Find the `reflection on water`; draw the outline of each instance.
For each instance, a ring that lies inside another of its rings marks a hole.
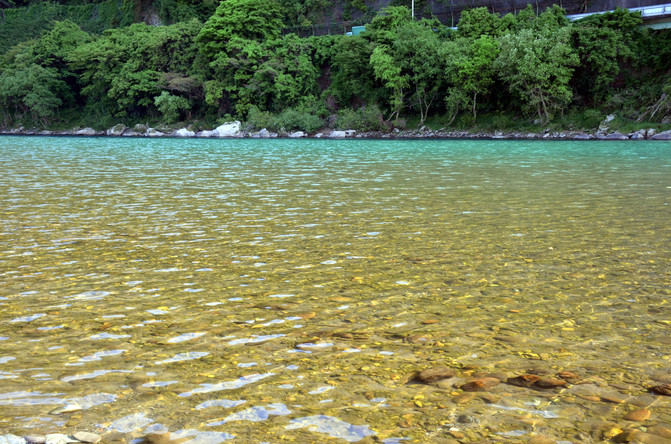
[[[429,442],[440,439],[524,441],[536,435],[566,442],[600,442],[626,427],[671,428],[671,398],[652,394],[649,387],[671,381],[670,243],[671,145],[663,143],[487,141],[143,140],[3,137],[0,144],[0,431],[17,434],[88,431],[130,440],[154,433],[194,443],[297,441]],[[419,385],[413,373],[439,365],[452,369],[454,377]],[[545,378],[546,387],[504,383],[523,373]],[[626,421],[625,414],[642,407],[650,411],[648,422]],[[467,391],[479,383],[485,391]]]

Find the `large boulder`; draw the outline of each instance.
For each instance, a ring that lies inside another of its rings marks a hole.
[[[177,137],[194,137],[196,133],[185,128],[183,128],[174,132],[173,135]]]
[[[671,140],[671,130],[667,130],[669,131],[666,131],[659,133],[656,134],[651,137],[654,140]]]
[[[145,134],[146,136],[151,137],[162,137],[166,134],[154,128],[148,128]]]
[[[200,131],[195,134],[195,136],[201,138],[205,138],[216,137],[216,131],[204,130],[206,131]]]
[[[264,128],[260,130],[261,131],[251,133],[250,136],[252,138],[276,138],[278,137],[278,133],[273,133],[269,131],[265,128]]]
[[[600,140],[625,140],[630,139],[626,136],[619,132],[615,132],[611,133],[607,133],[609,134],[601,133],[597,133],[597,134],[596,138]]]
[[[307,134],[305,132],[301,131],[295,131],[297,132],[293,132],[288,135],[289,138],[302,138],[307,137]]]
[[[216,128],[213,132],[213,137],[240,137],[241,123],[240,121],[234,121],[232,122],[227,122],[220,126]]]
[[[333,130],[335,131],[331,131],[328,137],[331,138],[343,138],[347,137],[347,132],[345,131],[337,130]]]
[[[122,124],[118,124],[113,127],[107,130],[106,133],[107,136],[121,136],[127,129],[128,128],[124,125]]]
[[[97,132],[93,129],[89,127],[76,131],[75,135],[86,136],[93,136],[97,135]]]

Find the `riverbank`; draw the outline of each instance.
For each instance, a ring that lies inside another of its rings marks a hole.
[[[434,130],[424,127],[417,129],[405,130],[395,129],[389,132],[375,131],[335,130],[325,129],[311,134],[303,131],[281,132],[272,132],[265,129],[258,131],[248,131],[241,128],[240,121],[226,123],[212,130],[194,131],[189,128],[154,128],[139,124],[132,128],[120,124],[106,130],[96,130],[92,128],[77,128],[59,131],[35,129],[27,129],[22,127],[5,130],[0,130],[0,135],[49,136],[119,137],[152,138],[255,138],[263,139],[274,138],[318,138],[341,139],[349,138],[370,139],[519,139],[523,140],[538,139],[597,140],[671,140],[671,130],[658,132],[654,129],[641,129],[625,133],[602,128],[592,131],[554,131],[547,129],[540,132],[498,131],[489,132],[485,131],[448,130],[444,129]]]

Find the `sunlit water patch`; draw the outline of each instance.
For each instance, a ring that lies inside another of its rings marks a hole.
[[[394,141],[330,140],[147,140],[2,137],[0,147],[0,431],[17,434],[87,430],[135,443],[150,434],[193,443],[245,442],[436,442],[442,439],[521,442],[537,436],[560,442],[598,442],[626,427],[671,429],[670,399],[649,389],[671,382],[669,356],[671,145],[665,142]],[[450,377],[419,379],[418,371],[445,366]],[[650,418],[641,422],[625,420],[625,414],[645,408]]]

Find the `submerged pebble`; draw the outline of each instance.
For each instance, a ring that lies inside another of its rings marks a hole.
[[[654,386],[650,388],[651,391],[656,394],[666,396],[671,396],[671,384],[664,384],[662,385]]]
[[[455,371],[447,367],[432,367],[418,372],[415,378],[418,381],[426,384],[435,382],[444,379],[448,379],[454,377],[456,373]]]
[[[69,413],[77,411],[82,410],[82,406],[81,406],[77,404],[68,404],[61,406],[49,412],[51,414],[57,415],[62,414]]]
[[[631,421],[640,422],[644,421],[650,417],[651,413],[651,411],[645,408],[641,409],[635,410],[634,411],[627,413],[624,417],[624,419]]]
[[[86,432],[75,432],[73,435],[74,438],[82,442],[94,444],[100,441],[102,437],[94,433]]]

